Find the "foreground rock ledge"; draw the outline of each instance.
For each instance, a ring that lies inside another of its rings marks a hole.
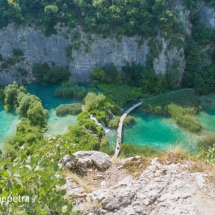
[[[106,184],[105,180],[101,181],[101,185],[99,189],[97,189],[90,193],[86,193],[75,183],[71,181],[71,178],[67,178],[67,183],[62,188],[67,190],[67,195],[71,195],[75,194],[76,198],[75,201],[82,215],[103,215],[101,214],[112,215],[168,215],[186,214],[193,215],[215,215],[214,207],[215,201],[215,185],[209,182],[207,174],[199,172],[190,172],[189,167],[189,160],[183,164],[177,164],[163,165],[158,162],[156,157],[151,163],[141,174],[138,178],[134,179],[130,175],[119,181],[114,186],[106,187],[105,184]],[[82,153],[78,152],[76,157],[83,160]],[[123,160],[120,167],[125,161]]]
[[[67,155],[60,159],[59,163],[61,163],[67,167],[67,168],[72,170],[73,169],[78,168],[83,172],[87,172],[88,168],[93,167],[93,166],[102,170],[107,169],[111,164],[111,159],[107,154],[97,151],[79,151],[71,155]]]

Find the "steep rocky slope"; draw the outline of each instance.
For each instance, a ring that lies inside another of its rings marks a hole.
[[[171,214],[208,215],[214,215],[215,193],[215,185],[210,179],[208,174],[194,170],[199,164],[192,161],[176,159],[165,160],[153,159],[146,169],[140,172],[139,176],[134,178],[126,172],[124,168],[127,163],[132,161],[141,164],[138,166],[142,169],[140,156],[134,157],[122,160],[118,163],[114,162],[107,170],[100,170],[93,168],[88,170],[88,174],[81,179],[74,181],[74,175],[67,174],[67,183],[62,188],[67,190],[68,197],[73,197],[74,202],[83,215],[97,215],[102,214],[113,215],[111,214],[122,215],[153,214],[158,215]],[[80,185],[80,180],[84,184],[85,190]],[[90,186],[92,186],[90,190],[85,188]]]
[[[138,36],[130,37],[122,36],[120,39],[114,36],[111,38],[104,39],[101,35],[89,34],[84,32],[82,28],[78,26],[72,30],[59,24],[56,28],[58,33],[47,38],[41,30],[34,26],[22,27],[18,27],[13,24],[9,24],[5,29],[0,30],[0,52],[4,60],[14,58],[12,52],[13,48],[22,50],[24,55],[13,63],[9,62],[10,66],[5,66],[1,68],[0,77],[0,84],[8,84],[15,80],[19,82],[23,80],[30,82],[34,79],[31,72],[33,63],[41,63],[46,62],[50,64],[53,62],[59,66],[68,67],[72,78],[83,83],[89,81],[92,68],[102,66],[108,63],[114,63],[119,69],[128,63],[135,62],[144,65],[148,54],[152,52],[150,43],[161,44],[155,48],[159,51],[158,55],[153,57],[153,66],[156,73],[165,73],[172,68],[180,72],[179,79],[184,71],[185,65],[184,46],[179,46],[177,43],[172,46],[171,41],[177,38],[177,34],[171,38],[164,38],[164,36],[158,36],[145,40]],[[173,6],[172,10],[177,11],[178,19],[182,24],[187,35],[191,35],[192,27],[189,16],[190,11],[184,7],[180,1],[176,1]],[[202,23],[211,28],[215,28],[214,22],[215,16],[215,10],[206,6],[202,3],[198,3]],[[19,68],[26,69],[29,73],[24,76],[16,70]],[[69,50],[71,44],[74,47],[66,55],[66,49]],[[186,39],[179,37],[182,43]]]

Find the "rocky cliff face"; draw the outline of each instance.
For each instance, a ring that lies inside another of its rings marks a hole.
[[[14,47],[22,50],[24,54],[23,59],[19,62],[7,69],[3,69],[0,74],[0,84],[7,84],[13,82],[14,80],[21,81],[20,75],[17,71],[18,66],[26,69],[30,72],[27,79],[29,83],[33,78],[31,74],[31,68],[34,63],[42,63],[46,62],[48,63],[55,62],[56,65],[65,67],[69,67],[73,79],[74,79],[80,82],[85,82],[90,81],[90,75],[92,68],[105,65],[107,63],[114,63],[119,68],[128,63],[135,62],[144,65],[147,56],[149,52],[149,48],[146,42],[138,46],[138,40],[141,38],[135,37],[129,38],[124,36],[119,42],[116,38],[108,39],[104,39],[97,35],[91,35],[90,39],[87,38],[87,34],[83,32],[81,28],[78,27],[70,32],[69,33],[65,27],[58,28],[58,34],[47,37],[39,30],[31,27],[19,28],[13,25],[9,25],[6,29],[0,31],[0,52],[3,58],[7,59],[12,57],[12,51]],[[72,48],[70,56],[66,56],[66,48],[71,44],[76,48]],[[79,38],[77,38],[74,43],[73,35],[77,33]]]
[[[141,37],[127,37],[123,36],[121,39],[113,38],[104,39],[101,35],[88,34],[83,31],[79,25],[75,29],[70,30],[62,26],[57,26],[57,35],[46,37],[41,30],[34,27],[17,27],[13,24],[9,24],[5,29],[0,30],[0,52],[4,60],[12,58],[12,50],[15,48],[23,50],[24,55],[20,58],[16,62],[5,67],[1,67],[0,76],[0,85],[11,83],[14,81],[22,82],[23,79],[29,83],[34,79],[31,72],[33,63],[42,63],[46,62],[50,64],[53,62],[59,66],[68,67],[73,79],[80,82],[86,82],[90,81],[90,75],[93,68],[105,65],[107,63],[114,63],[119,69],[128,63],[134,62],[138,64],[144,65],[146,61],[147,56],[151,51],[149,43],[149,40],[141,40]],[[177,60],[177,69],[180,73],[180,77],[184,71],[185,67],[184,48],[176,46],[170,48],[170,40],[165,39],[162,37],[158,36],[155,38],[151,38],[155,41],[159,41],[162,45],[160,50],[158,56],[154,57],[153,64],[154,69],[157,74],[161,73],[164,74],[174,66],[175,68],[175,60]],[[173,6],[175,11],[177,11],[179,19],[183,24],[186,32],[190,35],[191,29],[189,18],[189,11],[184,8],[179,1]],[[215,11],[199,3],[200,13],[202,17],[202,22],[211,28],[215,28],[214,21],[215,15]],[[28,75],[24,79],[22,74],[16,70],[19,68],[23,68],[28,71]],[[69,53],[66,54],[66,48],[68,51],[69,47],[71,48]]]
[[[210,28],[215,29],[215,9],[210,8],[203,3],[201,1],[198,5],[199,13],[200,11],[201,22],[205,25]]]

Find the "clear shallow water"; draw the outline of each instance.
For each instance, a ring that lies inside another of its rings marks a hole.
[[[214,106],[209,109],[205,111],[200,112],[197,116],[197,117],[200,121],[203,128],[204,129],[208,131],[215,132],[215,106]]]
[[[199,136],[188,132],[176,125],[172,119],[168,117],[165,117],[147,113],[143,112],[140,108],[135,110],[130,114],[136,118],[136,122],[134,125],[125,127],[123,129],[123,142],[129,142],[135,145],[148,145],[153,147],[157,149],[168,149],[175,148],[177,145],[181,145],[182,147],[192,151],[195,150],[197,140],[199,139]],[[113,147],[115,145],[116,137],[116,131],[111,130],[108,135],[108,139]]]
[[[46,109],[50,112],[48,112],[47,120],[49,128],[45,133],[47,136],[55,134],[61,134],[66,132],[68,128],[69,125],[74,124],[77,122],[77,116],[75,115],[69,115],[62,117],[60,117],[56,116],[55,108],[61,104],[67,104],[76,103],[77,101],[73,99],[66,99],[54,97],[54,93],[55,89],[59,86],[58,84],[50,85],[44,85],[32,84],[26,86],[28,91],[32,94],[34,94],[40,98],[45,109]],[[13,134],[16,130],[16,126],[18,123],[20,118],[15,112],[11,112],[7,113],[5,112],[2,104],[0,104],[0,144],[2,144],[4,140],[5,137]]]
[[[67,115],[63,117],[60,117],[56,115],[55,108],[61,104],[70,104],[78,102],[77,100],[71,99],[58,98],[54,96],[54,92],[57,87],[60,86],[59,84],[47,85],[32,84],[27,86],[27,90],[32,94],[36,95],[40,98],[45,109],[49,110],[47,120],[49,128],[45,133],[47,136],[55,134],[61,134],[66,132],[68,128],[69,125],[74,124],[77,122],[77,115]]]
[[[197,117],[201,123],[201,124],[203,128],[204,129],[208,131],[215,132],[215,93],[212,93],[207,96],[208,97],[212,99],[212,104],[210,108],[204,111],[199,112],[197,116]]]
[[[16,125],[18,124],[19,120],[19,116],[14,113],[15,112],[10,112],[8,113],[4,111],[4,108],[2,103],[0,103],[0,146],[3,142],[5,137],[10,135],[14,133],[15,133],[16,129]]]

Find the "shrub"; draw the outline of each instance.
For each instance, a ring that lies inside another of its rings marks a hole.
[[[14,48],[12,51],[13,56],[20,56],[24,55],[22,50],[17,48]]]
[[[37,63],[33,65],[32,72],[35,78],[36,78],[36,82],[44,84],[52,83],[56,83],[64,81],[69,79],[70,75],[70,72],[64,68],[55,66],[50,67],[47,63],[41,64],[42,63]]]
[[[201,129],[201,125],[199,121],[194,115],[196,113],[195,109],[191,108],[183,108],[175,104],[171,104],[167,106],[168,112],[176,122],[177,123],[186,129],[192,132],[199,132]]]
[[[84,87],[80,86],[75,82],[71,80],[69,81],[68,81],[62,84],[61,87],[57,88],[55,91],[54,95],[57,97],[62,97],[67,99],[72,98],[80,100],[84,98],[86,96],[87,92]]]
[[[117,77],[118,77],[119,74],[118,73],[116,66],[112,63],[108,64],[106,64],[106,65],[102,67],[102,71],[104,71],[105,75],[104,79],[103,80],[105,79],[105,81],[110,82],[115,82]]]
[[[120,117],[118,116],[115,117],[115,118],[109,121],[108,126],[108,127],[113,128],[119,127],[118,126],[120,120]]]
[[[209,146],[209,148],[207,150],[201,149],[198,153],[197,157],[200,158],[204,159],[206,163],[214,163],[215,161],[215,144],[212,145],[214,146]]]
[[[66,48],[66,57],[71,57],[72,53],[72,45],[70,43]]]
[[[99,68],[94,68],[92,74],[91,73],[91,77],[93,80],[104,81],[105,79],[105,74],[104,70],[103,70]]]
[[[111,156],[112,155],[114,155],[115,149],[112,147],[108,146],[104,146],[100,148],[100,151],[105,153]]]
[[[123,124],[125,126],[130,125],[136,122],[136,121],[135,117],[129,115],[124,119]]]
[[[56,108],[56,114],[59,116],[61,116],[69,114],[76,115],[74,114],[79,114],[82,110],[81,104],[77,103],[75,104],[65,104],[61,105]]]
[[[21,75],[25,77],[26,75],[27,77],[28,71],[26,69],[22,68],[18,68],[17,70]]]
[[[205,150],[205,151],[207,150],[215,144],[215,137],[214,133],[207,133],[203,139],[198,142],[198,148],[201,149]]]
[[[12,135],[14,136],[9,136],[4,139],[3,148],[2,146],[3,155],[7,157],[9,156],[14,157],[15,157],[16,151],[15,149],[17,145],[16,144],[17,140],[16,142],[16,135]]]
[[[5,97],[4,94],[4,89],[2,88],[0,88],[0,101],[3,102],[4,102]]]

